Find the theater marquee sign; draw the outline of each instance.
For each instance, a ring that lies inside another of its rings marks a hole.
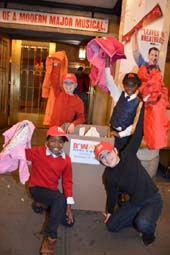
[[[31,25],[46,26],[50,27],[63,28],[81,30],[92,31],[96,32],[107,33],[108,31],[108,20],[99,19],[86,17],[74,16],[55,14],[37,12],[18,10],[8,9],[4,9],[0,8],[0,22],[5,23],[24,24]]]

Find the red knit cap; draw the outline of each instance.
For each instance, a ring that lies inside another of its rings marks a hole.
[[[50,136],[48,135],[53,136],[64,136],[68,142],[69,140],[69,138],[66,133],[61,127],[57,126],[54,126],[50,127],[47,131],[46,136]]]
[[[102,142],[101,142],[95,146],[94,152],[96,159],[100,160],[99,159],[100,155],[105,152],[111,152],[113,149],[113,145],[111,143],[104,141]]]
[[[63,82],[66,81],[70,81],[74,83],[77,83],[77,79],[75,75],[76,74],[71,73],[67,73],[67,74],[63,76]]]

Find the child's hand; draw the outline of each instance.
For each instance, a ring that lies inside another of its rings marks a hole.
[[[111,137],[120,137],[118,132],[114,131],[111,131],[110,134]]]
[[[72,122],[68,127],[67,129],[67,133],[72,134],[70,133],[74,133],[75,126]]]
[[[67,205],[66,212],[67,222],[68,224],[72,224],[74,220],[73,219],[72,211],[71,210],[71,206],[69,205]]]

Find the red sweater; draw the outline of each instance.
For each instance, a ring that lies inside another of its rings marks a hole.
[[[38,146],[30,149],[26,149],[26,159],[32,162],[32,169],[31,174],[29,180],[29,186],[31,187],[35,186],[44,187],[53,190],[58,190],[58,182],[61,177],[62,181],[63,189],[65,197],[72,197],[72,169],[70,157],[67,154],[65,160],[61,157],[54,158],[53,156],[46,156],[46,147],[44,146]]]
[[[65,123],[73,123],[76,125],[84,123],[85,120],[84,115],[84,105],[81,99],[76,95],[70,95],[65,93],[63,87],[62,80],[59,80],[59,73],[60,65],[59,65],[57,60],[56,59],[55,66],[54,64],[50,73],[50,81],[51,89],[47,88],[43,85],[43,97],[47,97],[47,90],[50,94],[51,96],[51,100],[49,96],[49,99],[47,105],[45,116],[44,123],[50,126],[54,126],[55,125],[60,126],[64,124]]]
[[[84,106],[82,100],[76,95],[71,95],[67,94],[63,91],[59,93],[55,100],[53,111],[50,122],[49,126],[53,126],[55,125],[60,126],[68,122],[74,123],[76,125],[84,123]]]

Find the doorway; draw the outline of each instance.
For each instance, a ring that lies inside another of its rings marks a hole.
[[[12,106],[10,109],[10,125],[23,120],[28,120],[32,121],[35,125],[39,127],[43,127],[43,119],[45,111],[46,105],[46,101],[41,97],[41,93],[43,81],[45,73],[45,62],[47,57],[51,51],[54,51],[55,45],[54,43],[38,42],[32,41],[16,40],[12,40],[12,53],[11,76],[10,104]]]
[[[20,76],[20,95],[19,108],[19,112],[29,114],[34,114],[44,113],[45,107],[41,99],[41,90],[45,72],[45,62],[46,58],[48,55],[49,51],[48,47],[30,45],[27,43],[22,42],[21,51],[21,55]]]
[[[70,45],[65,45],[53,43],[33,41],[19,40],[12,40],[11,55],[11,80],[10,84],[9,125],[13,125],[20,121],[27,120],[32,121],[36,127],[43,128],[45,127],[43,123],[47,100],[41,97],[42,86],[45,74],[45,64],[47,56],[51,54],[57,50],[65,50],[69,57],[69,60],[79,61],[77,53],[78,46],[73,49],[76,51],[70,50]],[[94,117],[93,110],[96,104],[96,113],[98,109],[98,105],[103,101],[97,99],[98,91],[97,89],[94,97],[94,89],[90,85],[90,89],[88,93],[88,107],[87,111],[86,124],[105,125],[106,121],[106,114],[104,119],[102,119],[102,115],[100,111],[99,114],[94,114],[99,117]],[[75,63],[82,64],[78,62],[70,62],[69,67],[69,72],[73,70],[71,63]],[[107,99],[103,96],[104,104]],[[77,58],[74,57],[77,55]]]

